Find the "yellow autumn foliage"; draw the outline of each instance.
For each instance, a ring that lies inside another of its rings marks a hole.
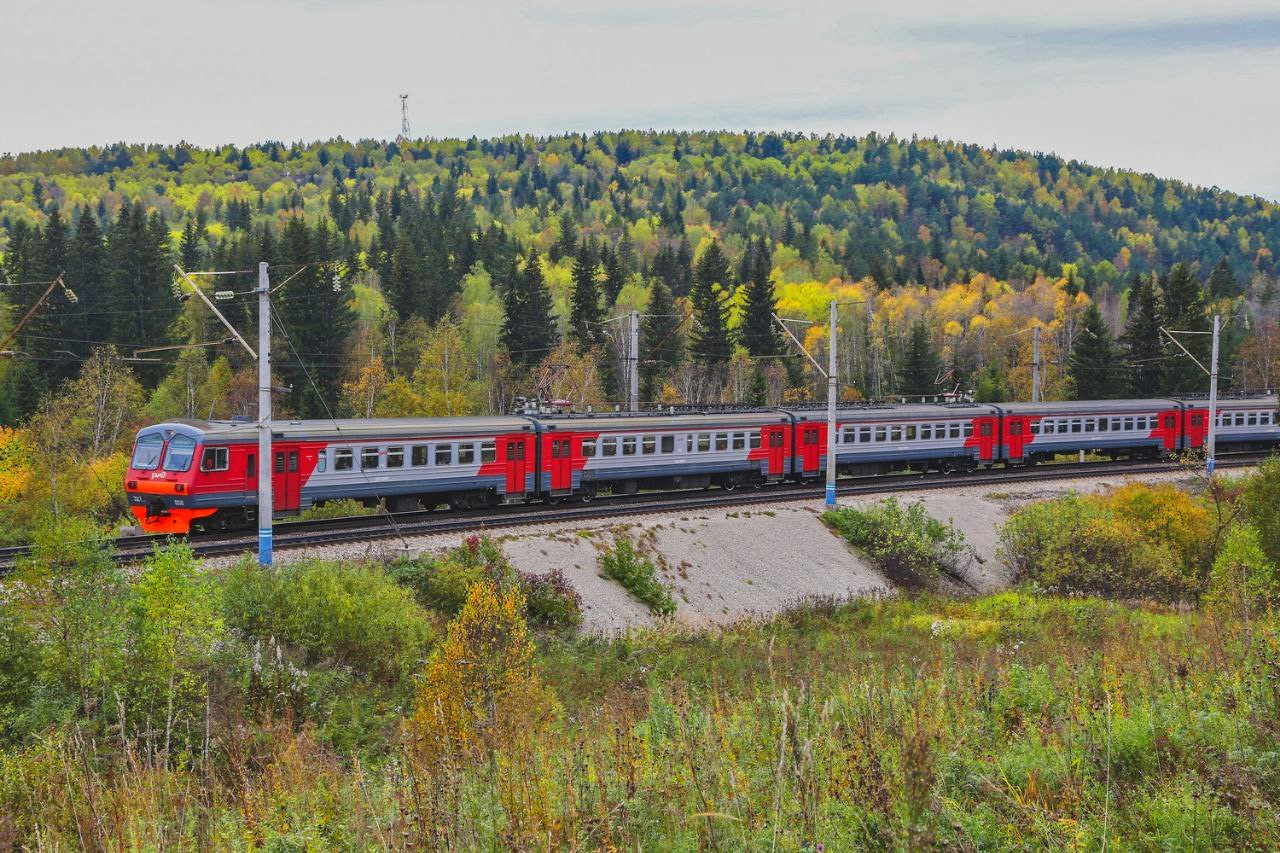
[[[556,702],[543,685],[534,661],[534,648],[525,619],[525,598],[515,584],[501,588],[487,580],[472,584],[462,609],[448,627],[447,637],[427,663],[409,727],[419,756],[431,765],[442,756],[481,748],[491,750],[525,737],[536,730],[556,712]]]

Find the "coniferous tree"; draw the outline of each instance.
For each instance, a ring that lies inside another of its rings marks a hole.
[[[1212,270],[1207,283],[1207,289],[1210,296],[1215,299],[1232,297],[1240,295],[1241,291],[1233,270],[1225,255]]]
[[[771,357],[780,354],[782,350],[780,335],[773,318],[776,308],[774,285],[770,278],[771,268],[771,259],[768,247],[761,239],[756,244],[752,253],[753,258],[751,276],[746,285],[746,298],[741,330],[742,341],[749,354],[755,357]]]
[[[1130,393],[1137,397],[1145,397],[1158,393],[1162,383],[1164,354],[1161,338],[1160,328],[1163,323],[1162,305],[1153,274],[1145,276],[1135,272],[1132,280],[1125,331],[1121,340],[1125,354]]]
[[[704,252],[697,265],[692,293],[696,324],[691,337],[690,353],[694,361],[705,366],[720,366],[728,363],[733,352],[733,342],[729,326],[729,313],[722,288],[727,288],[731,275],[729,264],[717,242],[712,242]]]
[[[680,330],[683,320],[680,315],[670,289],[662,278],[655,276],[651,282],[647,307],[641,330],[641,358],[640,373],[642,398],[649,402],[655,401],[660,394],[663,382],[683,360],[684,354]]]
[[[603,314],[600,302],[600,288],[596,278],[597,264],[587,240],[579,240],[572,264],[573,289],[571,293],[569,334],[582,352],[602,345],[606,339],[602,324]]]
[[[168,342],[168,326],[175,314],[163,310],[173,304],[170,287],[173,277],[168,229],[158,212],[148,216],[140,201],[131,206],[124,205],[108,233],[107,245],[108,289],[113,307],[112,338],[120,346],[162,345]],[[163,366],[143,364],[136,371],[145,385],[152,386],[161,378]]]
[[[603,263],[605,274],[604,288],[607,304],[611,306],[615,304],[626,282],[626,277],[617,252],[607,249],[603,253]]]
[[[106,267],[106,256],[102,233],[95,215],[86,206],[81,209],[67,263],[67,277],[79,299],[76,309],[79,333],[76,337],[95,342],[108,341],[111,332],[110,313],[112,309],[105,279]],[[74,350],[86,358],[93,344],[84,343]]]
[[[901,393],[910,396],[925,396],[938,394],[941,388],[936,383],[940,369],[941,361],[938,352],[934,349],[928,326],[923,319],[917,319],[911,327],[907,351],[904,355],[900,388]]]
[[[1210,328],[1206,312],[1205,295],[1200,283],[1187,263],[1179,263],[1170,271],[1164,290],[1165,327],[1174,332],[1195,332],[1200,334],[1177,335],[1178,341],[1203,365],[1208,365],[1211,337],[1206,333]],[[1208,379],[1201,367],[1174,345],[1172,350],[1166,350],[1163,390],[1167,394],[1197,392],[1207,388]]]
[[[750,384],[747,393],[747,398],[745,401],[748,405],[760,407],[765,406],[767,401],[767,384],[765,375],[758,364],[753,370]]]
[[[68,346],[67,338],[86,338],[79,329],[78,310],[63,287],[56,287],[25,325],[19,338],[22,351],[45,362],[40,366],[45,389],[52,389],[78,372],[78,362]],[[56,206],[51,212],[40,239],[33,273],[40,282],[62,276],[65,285],[73,287],[67,280],[68,265],[70,258],[70,235],[67,223]],[[48,285],[36,284],[36,300]]]
[[[188,272],[201,269],[203,254],[200,239],[200,233],[193,219],[189,217],[184,227],[179,247],[180,265]]]
[[[1084,310],[1079,335],[1076,339],[1068,362],[1068,374],[1072,383],[1074,400],[1099,400],[1120,397],[1125,391],[1124,367],[1120,362],[1118,349],[1096,303],[1090,302]]]
[[[507,283],[503,293],[505,314],[501,339],[513,362],[528,367],[535,365],[556,346],[557,338],[551,295],[546,285],[537,251],[532,250],[522,271],[512,266],[506,273]]]

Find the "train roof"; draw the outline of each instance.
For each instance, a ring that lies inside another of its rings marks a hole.
[[[495,433],[533,431],[534,425],[528,418],[516,416],[483,416],[479,417],[311,420],[275,420],[272,424],[273,437],[295,440],[363,440],[394,437],[427,437],[437,435],[483,435]],[[181,419],[144,428],[138,434],[172,431],[211,441],[246,441],[256,439],[257,423],[244,421],[194,420]]]
[[[789,415],[779,410],[762,409],[753,411],[718,411],[662,413],[581,413],[533,416],[549,431],[582,431],[668,429],[693,428],[709,428],[715,426],[746,427],[777,423],[789,423]]]
[[[1280,398],[1275,394],[1231,394],[1219,396],[1216,404],[1218,408],[1255,407],[1277,408],[1280,404]],[[1189,406],[1200,407],[1207,407],[1208,399],[1207,395],[1184,396],[1175,398]]]
[[[908,404],[848,405],[837,407],[837,418],[842,422],[853,420],[860,421],[961,418],[994,415],[997,409],[991,405],[967,403],[906,403]],[[795,407],[783,409],[801,422],[826,421],[826,407],[811,407]]]
[[[1026,415],[1083,414],[1119,412],[1151,412],[1178,408],[1178,402],[1171,398],[1151,398],[1136,400],[1123,399],[1037,402],[1014,402],[997,404],[1002,411],[1009,414]]]

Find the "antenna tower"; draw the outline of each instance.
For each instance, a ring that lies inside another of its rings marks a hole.
[[[407,106],[408,94],[400,94],[402,110],[402,118],[400,134],[397,141],[402,142],[407,140],[411,137]]]

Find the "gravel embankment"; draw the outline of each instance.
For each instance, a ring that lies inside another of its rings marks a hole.
[[[880,595],[893,589],[887,579],[820,523],[821,499],[731,508],[651,514],[568,524],[536,524],[487,529],[487,534],[498,539],[513,565],[526,572],[543,572],[559,567],[583,596],[584,630],[609,633],[652,623],[653,617],[619,585],[598,575],[597,554],[619,536],[628,536],[658,564],[661,579],[672,588],[677,604],[676,621],[691,627],[735,621],[753,614],[768,615],[806,597]],[[1010,583],[1009,573],[998,557],[999,530],[1007,516],[1020,505],[1071,490],[1088,493],[1132,481],[1190,481],[1182,472],[1085,478],[1025,484],[956,486],[894,495],[900,502],[922,501],[930,515],[953,523],[964,535],[976,554],[965,578],[979,593],[997,590]],[[394,539],[373,543],[352,543],[277,552],[281,563],[307,556],[340,559],[376,558],[394,553],[401,543]],[[429,554],[458,545],[465,534],[410,537],[407,544]],[[880,495],[841,499],[848,506],[875,502]],[[212,565],[230,563],[230,557],[207,561]]]

